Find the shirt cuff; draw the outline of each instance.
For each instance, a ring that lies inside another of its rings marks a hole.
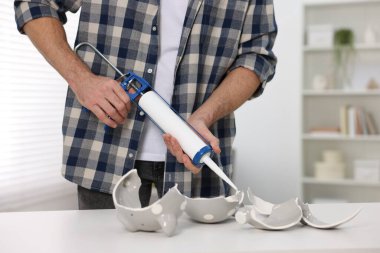
[[[267,83],[273,78],[275,71],[275,64],[271,63],[271,59],[266,59],[266,56],[254,53],[245,54],[238,57],[232,65],[229,70],[229,72],[239,67],[243,67],[252,71],[257,75],[260,81],[260,85],[253,94],[251,98],[255,98],[260,96],[263,92],[265,88]]]
[[[34,19],[40,18],[43,17],[51,17],[56,18],[62,22],[63,23],[67,22],[66,21],[66,17],[64,13],[60,14],[48,4],[41,3],[27,2],[17,2],[19,3],[15,3],[15,16],[17,27],[20,33],[24,34],[23,28],[26,23]]]

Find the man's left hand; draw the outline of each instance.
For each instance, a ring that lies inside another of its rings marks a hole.
[[[178,141],[174,137],[169,134],[164,134],[163,137],[165,143],[170,153],[175,156],[178,162],[183,163],[186,168],[195,174],[200,173],[200,168],[196,167],[192,162],[189,156],[185,154]],[[219,139],[217,138],[211,133],[206,124],[203,120],[198,118],[194,116],[191,116],[188,121],[188,122],[210,145],[215,153],[220,154],[221,150],[219,146]]]

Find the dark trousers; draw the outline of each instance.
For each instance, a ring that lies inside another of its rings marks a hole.
[[[79,210],[101,209],[115,209],[111,193],[110,194],[104,193],[91,190],[84,188],[78,185],[77,191],[78,197],[78,206]]]
[[[163,162],[137,161],[135,163],[135,167],[141,180],[141,185],[139,191],[139,195],[141,206],[144,207],[148,206],[150,201],[151,196],[152,186],[154,184],[157,190],[158,196],[160,198],[162,197],[163,189],[163,182],[165,163]],[[78,197],[78,204],[79,210],[100,209],[115,209],[114,205],[111,193],[110,194],[94,191],[84,188],[78,185],[77,191]]]
[[[162,197],[163,189],[165,162],[137,161],[135,163],[135,167],[139,176],[141,180],[141,185],[139,191],[139,195],[141,207],[145,207],[149,205],[152,189],[152,185],[154,184],[157,190],[158,197],[160,198]]]

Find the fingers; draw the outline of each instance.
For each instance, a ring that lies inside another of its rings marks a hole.
[[[201,169],[197,167],[193,164],[191,160],[188,156],[184,154],[182,159],[185,167],[189,170],[194,174],[198,174],[199,173]]]
[[[110,87],[110,89],[106,91],[104,95],[105,97],[108,101],[117,111],[123,118],[125,118],[130,110],[131,110],[131,103],[129,97],[126,93],[121,87],[117,81],[111,80],[108,84]],[[112,117],[114,115],[108,115]]]
[[[210,141],[210,145],[215,153],[219,154],[221,153],[221,149],[219,145],[219,139],[215,137],[214,137],[215,139]]]
[[[106,97],[107,102],[113,106],[116,110],[118,114],[120,114],[121,117],[126,118],[127,115],[130,109],[130,104],[128,109],[126,105],[115,93],[108,93]],[[112,116],[111,114],[110,116]]]
[[[166,144],[169,151],[172,155],[176,157],[177,161],[184,164],[185,167],[193,173],[196,174],[200,172],[200,169],[194,165],[189,157],[183,151],[178,142],[175,138],[168,134],[164,134],[163,137],[165,144]]]
[[[163,135],[164,141],[170,153],[174,156],[175,156],[178,161],[178,162],[183,163],[183,161],[182,159],[184,154],[178,142],[175,138],[168,134],[165,134]]]
[[[215,153],[220,154],[221,152],[221,150],[219,144],[219,139],[217,138],[206,128],[203,132],[202,130],[202,135],[209,143]]]
[[[213,135],[203,120],[198,118],[193,114],[188,120],[188,121],[198,132],[210,145],[215,153],[220,154],[221,152],[221,150],[219,144],[219,139]]]
[[[99,101],[98,105],[106,114],[108,116],[114,121],[118,124],[122,124],[123,120],[124,122],[124,118],[110,103],[110,102],[105,99],[101,101]]]
[[[207,131],[203,131],[202,134],[202,135],[209,143],[209,144],[212,148],[215,153],[220,154],[221,152],[221,150],[219,144],[219,139],[216,137],[207,129]]]
[[[107,116],[107,115],[98,105],[94,105],[91,110],[95,114],[97,118],[105,124],[113,128],[115,128],[117,127],[117,123],[111,118]]]
[[[120,125],[124,124],[127,115],[131,109],[131,104],[128,96],[124,90],[120,86],[116,81],[109,79],[102,84],[101,91],[98,95],[95,104],[98,108],[96,109],[98,114],[94,114],[102,121],[111,127],[116,128],[118,124]]]
[[[123,103],[125,105],[127,113],[128,112],[131,110],[131,102],[129,97],[126,93],[121,87],[119,84],[115,86],[114,85],[113,90],[114,92]]]

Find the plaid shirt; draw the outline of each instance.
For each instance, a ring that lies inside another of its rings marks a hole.
[[[272,50],[277,31],[272,0],[190,0],[183,27],[176,64],[172,106],[185,120],[205,101],[218,86],[228,72],[238,67],[242,67],[255,71],[261,82],[260,87],[253,97],[260,96],[267,81],[271,80],[275,71],[276,59]],[[76,42],[90,42],[123,72],[132,71],[143,77],[150,83],[154,81],[159,49],[159,0],[90,1],[60,0],[16,0],[14,4],[18,29],[22,32],[23,25],[30,20],[42,17],[54,17],[66,23],[65,11],[75,12],[81,7],[80,23]],[[104,125],[91,113],[82,109],[72,90],[68,88],[63,124],[64,148],[62,172],[65,178],[88,189],[111,193],[116,182],[133,167],[145,118],[134,106],[125,124],[109,132],[104,131]],[[198,175],[192,175],[168,152],[166,161],[165,184],[165,192],[176,183],[181,191],[188,196],[199,196],[208,197],[228,194],[229,187],[224,183],[209,169],[205,167]],[[216,155],[212,158],[224,171],[228,176],[232,177],[232,145],[235,134],[235,121],[233,113],[214,123],[210,130],[220,141],[221,155]],[[88,48],[84,48],[79,53],[81,57],[94,73],[114,78],[118,77],[111,68]]]

